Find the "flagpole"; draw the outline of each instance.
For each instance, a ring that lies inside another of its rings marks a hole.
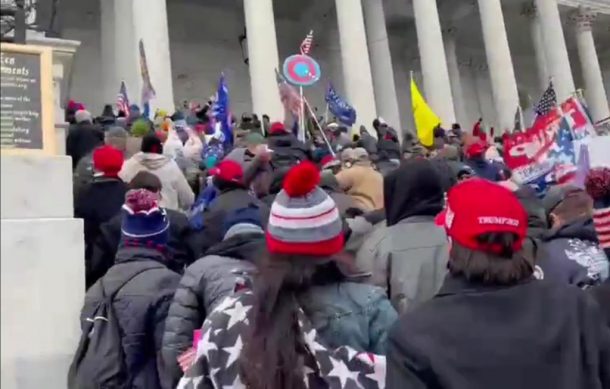
[[[336,157],[336,155],[332,148],[332,147],[325,134],[325,133],[316,117],[311,109],[311,108],[304,98],[303,101],[304,105],[308,108],[310,115],[314,117],[314,120],[320,130],[320,132],[327,146],[333,157]]]
[[[327,102],[326,104],[324,117],[324,121],[325,127],[328,123],[329,108],[329,104]]]
[[[303,88],[301,85],[299,88],[301,103],[301,115],[300,122],[301,126],[299,133],[299,139],[304,142],[306,141],[305,117],[305,108],[304,97]]]

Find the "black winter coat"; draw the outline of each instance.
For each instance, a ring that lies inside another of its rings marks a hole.
[[[165,267],[165,257],[157,251],[141,248],[125,248],[117,253],[116,263],[101,280],[95,283],[86,293],[84,306],[81,315],[81,320],[85,320],[103,299],[102,283],[108,291],[124,283],[135,274],[146,269],[124,285],[114,299],[113,305],[121,332],[125,363],[132,385],[129,389],[154,389],[168,387],[165,383],[168,378],[160,358],[162,337],[169,306],[180,278],[178,274]]]
[[[540,269],[539,274],[546,279],[582,287],[586,285],[596,285],[608,277],[608,260],[603,250],[599,247],[592,219],[586,218],[572,222],[557,229],[548,230],[543,236],[537,264]]]
[[[233,212],[241,208],[254,207],[259,208],[261,220],[265,228],[269,215],[269,207],[262,201],[251,195],[248,190],[239,187],[232,187],[222,191],[212,203],[203,213],[203,230],[197,231],[194,240],[196,247],[196,257],[198,258],[204,255],[209,248],[223,240],[224,234],[224,225],[226,217]]]
[[[98,237],[94,243],[90,265],[86,277],[89,285],[93,284],[107,272],[115,262],[115,258],[121,239],[121,234],[122,214],[118,213],[100,227],[100,232]],[[177,211],[166,209],[170,224],[169,235],[168,250],[172,260],[169,265],[171,269],[181,274],[184,268],[192,263],[195,259],[195,247],[193,233],[185,215]]]
[[[66,140],[66,154],[72,157],[72,168],[74,169],[82,157],[88,154],[95,148],[104,143],[104,134],[100,126],[94,125],[90,123],[83,122],[70,127]]]
[[[584,292],[573,287],[530,279],[518,285],[504,287],[476,285],[459,278],[448,277],[436,297],[403,316],[392,330],[389,341],[387,375],[387,389],[544,389],[610,389],[610,330],[604,326],[598,307]]]
[[[163,354],[164,362],[171,374],[174,388],[182,375],[182,371],[178,365],[177,358],[193,344],[193,332],[201,327],[207,315],[227,296],[233,293],[239,280],[255,272],[256,267],[253,263],[258,259],[265,247],[265,239],[263,234],[245,234],[232,237],[210,248],[204,257],[198,260],[187,268],[181,280],[168,313],[163,341]]]
[[[309,153],[306,145],[297,139],[295,135],[287,133],[283,134],[270,134],[267,139],[269,148],[273,151],[271,163],[274,169],[293,166],[302,161],[309,159]]]
[[[86,274],[90,274],[91,270],[91,261],[94,245],[100,234],[102,224],[103,224],[120,212],[121,208],[125,201],[125,194],[127,190],[126,184],[119,179],[100,177],[102,178],[95,178],[92,183],[80,192],[75,204],[75,217],[84,219],[85,257],[85,262]],[[87,288],[94,283],[97,279],[87,279],[86,284]]]

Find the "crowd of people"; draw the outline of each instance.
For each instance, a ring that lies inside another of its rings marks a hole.
[[[610,168],[589,170],[584,186],[556,183],[544,196],[512,180],[510,170],[503,164],[501,141],[454,125],[449,131],[437,127],[433,147],[423,147],[409,131],[402,136],[381,118],[355,132],[335,122],[325,123],[303,142],[285,124],[247,114],[232,120],[229,138],[208,117],[209,104],[184,106],[171,115],[158,110],[151,121],[136,108],[115,116],[110,105],[95,119],[82,104],[71,102],[65,115],[70,124],[66,150],[74,165],[75,216],[84,219],[86,294],[81,316],[82,333],[69,374],[69,388],[298,389],[312,388],[469,389],[507,388],[610,389]]]

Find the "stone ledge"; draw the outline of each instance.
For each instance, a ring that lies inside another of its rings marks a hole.
[[[56,389],[66,389],[66,378],[69,365],[80,335],[79,316],[84,297],[84,259],[83,220],[66,219],[1,220],[1,306],[1,386],[5,388],[33,389],[37,388]]]
[[[0,178],[1,182],[0,211],[1,219],[67,218],[73,217],[73,198],[72,169],[71,158],[66,156],[10,156],[1,156],[0,165]]]

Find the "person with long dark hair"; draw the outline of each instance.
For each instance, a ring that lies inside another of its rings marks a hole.
[[[346,262],[339,261],[344,244],[342,224],[336,204],[318,185],[320,178],[316,165],[305,161],[289,171],[273,204],[266,234],[267,252],[259,262],[252,289],[226,298],[205,320],[202,330],[202,337],[197,346],[197,361],[187,371],[177,388],[212,388],[287,389],[360,387],[370,389],[384,387],[385,371],[385,357],[373,353],[384,353],[387,328],[395,321],[396,315],[382,289],[363,284],[345,282]]]
[[[403,316],[391,331],[388,348],[387,389],[437,389],[441,388],[464,389],[538,389],[543,388],[566,389],[610,389],[610,331],[604,325],[599,309],[586,293],[572,286],[535,278],[534,252],[526,241],[528,222],[527,213],[515,195],[504,187],[483,179],[470,179],[455,186],[448,194],[446,209],[437,217],[437,223],[445,228],[451,240],[450,257],[448,264],[449,274],[437,295]]]

